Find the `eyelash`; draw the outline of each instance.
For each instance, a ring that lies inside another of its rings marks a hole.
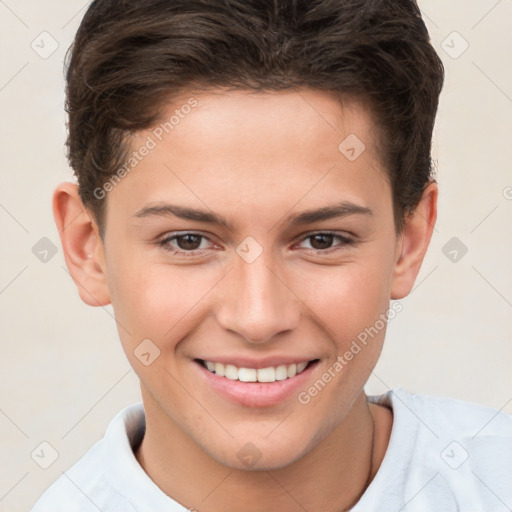
[[[167,236],[155,243],[164,250],[171,253],[173,255],[181,255],[194,256],[200,254],[203,250],[199,249],[188,251],[172,249],[169,243],[174,240],[190,235],[198,236],[210,242],[212,242],[210,238],[200,233],[192,232],[181,232],[183,233]],[[319,231],[317,232],[311,233],[301,239],[299,243],[319,235],[328,235],[338,239],[341,243],[323,250],[321,249],[305,249],[309,252],[312,252],[316,254],[326,254],[341,249],[346,246],[352,246],[356,244],[356,241],[352,239],[342,235],[327,231]]]

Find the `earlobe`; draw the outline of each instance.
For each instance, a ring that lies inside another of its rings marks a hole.
[[[60,237],[66,264],[73,280],[77,286],[81,299],[87,304],[93,306],[103,306],[111,303],[106,278],[106,271],[103,245],[95,221],[84,206],[79,194],[77,185],[70,183],[62,183],[56,189],[53,196],[53,211],[55,220]]]
[[[400,299],[408,295],[412,289],[430,242],[437,217],[437,209],[438,187],[436,181],[431,181],[425,190],[420,201],[414,211],[406,219],[405,226],[397,247],[397,257],[392,277],[391,296],[393,300]]]

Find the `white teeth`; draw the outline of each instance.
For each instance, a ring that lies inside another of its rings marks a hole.
[[[236,366],[232,365],[225,365],[225,369],[224,374],[225,377],[231,380],[236,380],[239,378],[239,374],[238,369]]]
[[[225,366],[221,363],[215,363],[215,373],[220,376],[225,376]]]
[[[257,382],[257,370],[255,369],[243,368],[239,368],[238,371],[238,380],[242,381],[243,382]]]
[[[276,369],[276,380],[284,380],[288,378],[287,371],[287,366],[285,365],[278,365]]]
[[[267,367],[269,368],[258,369],[257,372],[257,376],[258,382],[274,382],[276,379],[276,372],[274,367]]]
[[[244,382],[257,382],[268,383],[287,379],[299,374],[306,368],[308,362],[303,362],[295,364],[285,365],[280,365],[276,367],[269,367],[260,369],[246,368],[245,367],[239,368],[230,364],[214,363],[210,361],[204,361],[206,368],[211,372],[219,376],[224,377],[230,380],[238,380]]]

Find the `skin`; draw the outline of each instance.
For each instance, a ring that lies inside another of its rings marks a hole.
[[[390,299],[401,299],[411,291],[430,241],[436,219],[437,185],[432,181],[399,237],[395,232],[390,185],[375,148],[374,119],[362,104],[347,100],[342,102],[323,92],[303,89],[289,92],[207,91],[193,96],[199,103],[108,195],[104,240],[99,237],[96,222],[80,201],[75,184],[63,183],[55,190],[54,211],[68,267],[84,302],[94,306],[112,303],[124,351],[140,379],[147,424],[145,437],[136,455],[145,471],[163,491],[185,506],[207,511],[315,510],[338,511],[351,506],[365,490],[368,476],[374,477],[385,454],[392,426],[392,413],[387,408],[367,403],[363,388],[382,351],[385,327],[305,406],[298,402],[296,393],[271,407],[252,407],[231,402],[198,379],[196,358],[290,356],[319,360],[301,390],[307,390],[350,346],[353,340],[390,308]],[[167,202],[220,214],[233,224],[233,231],[223,226],[166,215],[135,216],[142,208]],[[346,200],[371,209],[372,214],[357,214],[293,226],[286,224],[288,216],[342,202]],[[193,247],[177,240],[166,242],[171,250],[200,250],[193,256],[168,252],[157,242],[179,231],[206,235]],[[337,148],[349,134],[356,134],[367,149],[352,162]],[[147,367],[133,354],[143,339],[151,339],[161,354]],[[248,264],[235,250],[250,235],[264,250],[256,260]],[[261,458],[249,469],[236,454],[249,442],[257,448]],[[312,234],[326,231],[349,237],[357,243],[345,244],[335,237],[315,243]],[[140,148],[152,130],[136,133],[130,147]],[[169,108],[167,118],[189,97]],[[372,423],[376,426],[372,459]]]

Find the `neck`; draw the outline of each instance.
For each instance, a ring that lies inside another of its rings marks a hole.
[[[220,463],[206,453],[175,424],[149,399],[144,401],[146,414],[146,434],[135,455],[144,470],[162,491],[186,507],[213,512],[251,512],[276,509],[284,512],[300,510],[312,510],[339,511],[348,510],[358,501],[375,475],[385,454],[391,428],[390,411],[382,407],[368,404],[365,396],[362,392],[345,418],[330,434],[304,456],[280,469],[252,471],[233,469]]]

